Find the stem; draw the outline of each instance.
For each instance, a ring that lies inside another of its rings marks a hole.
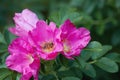
[[[96,60],[94,60],[87,63],[92,64],[93,64],[98,61]]]

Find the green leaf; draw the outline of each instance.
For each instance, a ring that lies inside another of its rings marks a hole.
[[[5,45],[5,42],[6,44],[5,39],[1,32],[0,33],[0,43],[4,43]]]
[[[85,61],[89,60],[92,55],[92,53],[91,53],[87,50],[82,50],[81,55],[81,56]]]
[[[5,68],[0,68],[0,80],[2,80],[8,76],[11,75],[12,72],[9,70]]]
[[[91,57],[93,58],[91,59],[96,59],[99,55],[99,54],[103,49],[102,45],[98,42],[97,41],[93,41],[89,43],[87,47],[83,50],[81,56],[85,61],[89,59]]]
[[[83,50],[87,50],[93,53],[96,52],[94,53],[101,51],[102,50],[102,46],[99,42],[95,41],[93,41],[89,43],[86,49]]]
[[[67,77],[78,77],[82,79],[82,74],[80,69],[75,67],[74,68],[70,68],[69,70],[67,70],[60,71],[56,74],[60,77],[58,78]]]
[[[95,64],[102,69],[108,72],[113,73],[117,72],[118,70],[118,66],[114,61],[109,59],[110,58],[103,57],[102,58],[98,60]]]
[[[8,45],[9,45],[11,41],[15,38],[17,37],[12,34],[6,29],[4,31],[4,37]]]
[[[7,30],[4,31],[4,36],[7,43],[8,45],[10,42],[10,40],[9,31]]]
[[[0,44],[0,54],[7,51],[7,48],[8,46],[4,44]]]
[[[83,72],[87,75],[94,78],[96,76],[96,72],[93,66],[90,64],[84,61],[85,60],[81,57],[78,57],[75,59],[79,66],[79,69],[83,70],[81,71]]]
[[[110,50],[112,49],[112,46],[108,45],[106,45],[102,47],[102,51],[98,52],[93,54],[92,57],[93,60],[101,57],[105,54]]]
[[[76,77],[66,77],[61,80],[82,80]]]
[[[77,12],[72,12],[71,14],[70,12],[68,16],[68,14],[63,17],[62,22],[63,23],[66,19],[70,19],[73,23],[75,23],[81,20],[82,18],[83,17],[79,15],[81,14]]]
[[[49,19],[57,24],[57,26],[60,26],[65,20],[69,19],[74,23],[75,23],[81,20],[82,18],[83,17],[79,15],[81,14],[77,12],[76,9],[72,8],[71,8],[66,7],[62,8],[59,10],[55,12],[52,12],[49,18]]]
[[[2,65],[3,66],[4,66],[6,59],[8,55],[8,52],[6,52],[2,54],[1,53],[0,57]]]
[[[84,4],[83,8],[85,8],[83,10],[87,13],[89,14],[92,13],[92,12],[94,9],[96,5],[96,0],[93,0],[92,2],[88,0],[89,1],[85,1]]]
[[[120,54],[118,53],[108,53],[110,54],[106,55],[106,57],[116,62],[119,62],[120,64]]]
[[[76,57],[75,60],[78,64],[79,68],[84,68],[86,65],[87,64],[84,59],[80,56],[78,57]]]
[[[17,73],[16,80],[19,80],[21,76],[21,74]]]
[[[82,70],[85,74],[93,78],[96,77],[96,72],[94,68],[91,64],[87,63],[86,65]]]
[[[2,80],[13,80],[11,75],[8,75],[7,77]],[[16,80],[15,78],[14,80]]]
[[[0,68],[6,68],[6,66],[7,65],[4,64],[0,65]]]
[[[4,80],[16,80],[17,74],[17,72],[13,71],[10,72],[12,73],[3,79]],[[19,79],[20,79],[20,78],[19,77]]]

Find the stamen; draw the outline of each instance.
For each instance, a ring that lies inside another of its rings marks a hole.
[[[65,43],[64,42],[63,47],[65,52],[69,52],[70,51],[70,47]]]
[[[53,50],[54,44],[51,42],[47,43],[45,43],[42,47],[43,51],[45,52],[49,52]]]
[[[31,64],[34,60],[31,54],[28,54],[27,57],[29,60]]]
[[[69,51],[70,53],[70,46],[68,41],[66,40],[61,41],[63,42],[63,48],[64,52],[68,53]]]

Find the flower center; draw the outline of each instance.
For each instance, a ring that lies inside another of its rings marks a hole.
[[[61,41],[63,42],[63,48],[64,52],[68,53],[69,51],[70,53],[70,46],[68,41],[66,40]]]
[[[63,47],[65,52],[69,52],[70,51],[70,47],[65,43],[64,42]]]
[[[27,57],[29,60],[31,64],[34,60],[31,54],[28,54]]]
[[[42,47],[43,51],[46,52],[51,52],[53,50],[54,44],[51,42],[47,42],[49,43],[44,43],[44,45]]]

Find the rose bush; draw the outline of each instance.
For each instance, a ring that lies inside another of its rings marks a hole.
[[[92,2],[87,0],[88,1],[80,0],[70,0],[64,1],[62,0],[58,1],[54,0],[50,1],[43,0],[37,1],[39,0],[29,1],[25,0],[18,3],[18,1],[7,1],[1,0],[0,7],[0,65],[0,80],[102,80],[119,80],[119,66],[120,58],[119,51],[120,53],[119,46],[120,41],[119,38],[119,1],[117,0],[114,1],[110,0],[96,0]],[[13,18],[14,24],[12,24],[12,16]],[[103,44],[110,44],[108,45],[101,45]]]

